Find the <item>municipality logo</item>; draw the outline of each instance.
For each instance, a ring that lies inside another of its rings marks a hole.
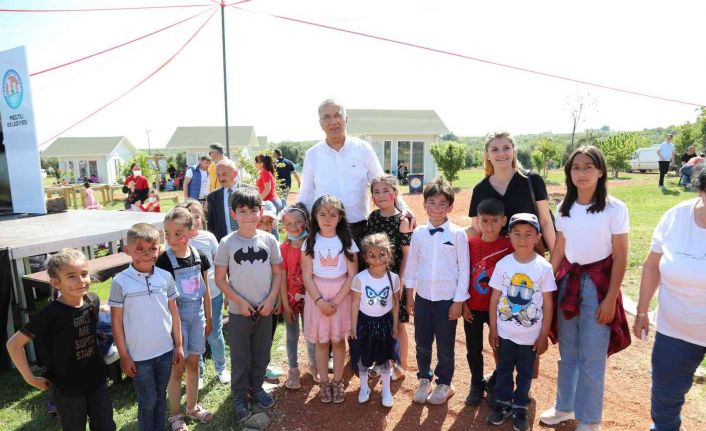
[[[11,109],[16,109],[21,105],[23,98],[23,94],[24,92],[22,82],[18,73],[14,69],[9,69],[4,75],[2,81],[2,89],[4,100]]]

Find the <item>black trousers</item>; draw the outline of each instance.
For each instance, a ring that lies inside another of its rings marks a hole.
[[[659,166],[659,186],[663,186],[664,184],[664,178],[667,173],[669,169],[670,163],[670,161],[660,161],[658,162]]]
[[[63,393],[56,387],[52,385],[51,392],[51,399],[57,407],[61,424],[64,431],[85,431],[87,418],[90,418],[89,427],[90,431],[116,431],[116,425],[113,419],[113,408],[110,396],[107,388],[104,383],[93,392],[93,393],[81,396],[70,396]]]
[[[489,324],[489,311],[480,311],[472,310],[473,322],[463,321],[466,340],[467,352],[467,359],[471,373],[471,386],[474,388],[481,388],[483,383],[484,373],[484,365],[482,352],[484,339],[483,334],[484,330],[483,326]]]

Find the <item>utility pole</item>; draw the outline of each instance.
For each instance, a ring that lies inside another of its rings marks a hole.
[[[146,129],[147,140],[148,146],[148,155],[151,155],[151,149],[150,138],[150,134],[151,130],[150,129]]]
[[[226,157],[230,158],[229,135],[228,103],[227,86],[227,75],[226,52],[225,29],[225,0],[221,0],[220,6],[221,6],[222,39],[222,51],[223,71],[224,93],[225,124],[226,153]]]

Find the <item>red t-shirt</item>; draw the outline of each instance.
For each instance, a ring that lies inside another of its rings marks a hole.
[[[301,250],[291,246],[287,241],[279,245],[283,260],[284,268],[287,272],[287,289],[288,301],[290,306],[296,314],[302,313],[304,306],[304,296],[305,290],[303,282],[301,266]],[[301,297],[296,297],[298,293]]]
[[[466,300],[470,310],[485,311],[489,311],[489,305],[491,287],[488,284],[493,273],[496,263],[505,256],[513,252],[513,248],[509,238],[500,235],[498,239],[492,242],[485,242],[479,237],[474,237],[469,240],[471,275],[469,289],[470,299]]]
[[[149,189],[149,184],[146,178],[142,175],[138,176],[129,175],[125,180],[124,185],[127,186],[130,181],[135,181],[135,190],[140,190]]]
[[[262,200],[273,201],[277,199],[276,188],[276,184],[274,175],[266,169],[261,169],[256,184],[261,194],[265,188],[265,184],[270,183],[271,187],[269,192],[267,196]]]

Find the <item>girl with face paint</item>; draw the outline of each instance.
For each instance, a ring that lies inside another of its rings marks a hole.
[[[390,261],[390,271],[399,275],[403,279],[402,269],[404,268],[411,239],[412,229],[409,221],[395,205],[398,193],[398,186],[397,179],[391,175],[383,175],[373,179],[370,188],[373,200],[378,209],[370,213],[364,236],[379,233],[385,233],[390,240],[393,249]],[[404,372],[407,368],[408,344],[408,338],[405,324],[410,321],[405,307],[399,307],[399,321],[397,330],[399,345],[399,359],[393,371],[392,379],[396,380],[404,376]],[[402,288],[398,299],[400,304],[406,304],[406,289]],[[374,376],[377,372],[371,369],[370,374]]]

